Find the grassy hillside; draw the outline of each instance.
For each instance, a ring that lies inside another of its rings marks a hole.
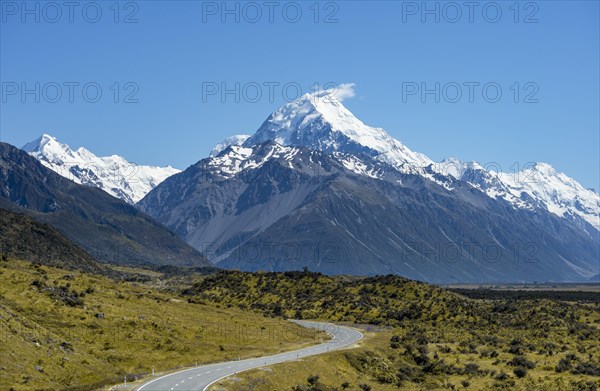
[[[503,349],[495,349],[487,345],[477,346],[474,352],[464,350],[464,339],[457,343],[444,343],[427,340],[427,344],[419,345],[403,342],[395,349],[392,342],[400,331],[396,329],[368,333],[360,348],[349,351],[340,351],[274,366],[239,374],[236,382],[230,378],[213,387],[211,391],[245,391],[251,389],[255,391],[289,390],[298,391],[369,390],[375,391],[408,390],[491,390],[550,391],[597,390],[600,386],[598,375],[582,374],[579,369],[590,368],[587,354],[560,352],[550,355],[532,351],[517,356]],[[413,344],[409,354],[406,349]],[[518,362],[525,365],[514,365]]]
[[[423,305],[427,305],[429,310],[436,309],[444,311],[448,308],[458,311],[463,309],[457,305],[463,302],[454,295],[440,288],[397,276],[376,277],[366,278],[330,276],[309,272],[257,273],[230,271],[221,271],[201,278],[189,289],[182,291],[193,301],[202,302],[206,301],[217,302],[260,311],[267,315],[283,316],[301,319],[313,319],[318,318],[351,323],[394,324],[420,316]]]
[[[314,333],[278,318],[267,318],[260,315],[222,306],[188,303],[179,296],[159,291],[138,283],[119,282],[103,277],[5,258],[0,264],[0,390],[49,389],[88,389],[104,384],[122,382],[125,376],[151,372],[153,366],[157,372],[180,366],[221,361],[273,353],[298,347],[319,340]],[[139,271],[158,284],[162,274],[143,271]]]
[[[365,342],[361,351],[340,352],[307,360],[301,364],[290,363],[277,366],[269,373],[255,371],[245,376],[246,380],[255,382],[255,390],[309,390],[326,390],[343,389],[342,384],[348,381],[350,390],[359,390],[362,383],[374,390],[401,389],[415,390],[440,388],[550,390],[590,390],[600,387],[600,307],[599,303],[576,303],[555,297],[539,299],[473,300],[433,286],[393,276],[366,278],[329,277],[314,273],[263,273],[221,272],[202,277],[190,288],[183,292],[196,302],[212,301],[252,309],[265,314],[377,325],[385,330]],[[236,390],[251,384],[243,382],[228,389]],[[308,380],[312,375],[320,377],[318,382]]]
[[[483,299],[472,299],[438,287],[393,276],[367,278],[326,276],[310,272],[252,273],[171,267],[148,270],[119,267],[115,271],[121,280],[34,264],[7,258],[0,265],[0,389],[88,389],[105,384],[121,382],[126,375],[131,382],[139,374],[169,370],[174,367],[269,354],[316,342],[323,337],[282,320],[287,317],[326,320],[351,324],[364,324],[366,338],[358,349],[340,351],[240,374],[236,382],[222,380],[223,389],[264,391],[283,390],[303,391],[336,390],[420,390],[439,389],[594,390],[600,387],[600,303],[591,300],[576,301],[579,296],[568,294],[500,297],[486,293]]]
[[[28,216],[0,209],[0,258],[10,257],[67,269],[76,269],[97,274],[110,273],[110,269],[99,263],[90,255],[72,242],[50,225],[38,222]]]

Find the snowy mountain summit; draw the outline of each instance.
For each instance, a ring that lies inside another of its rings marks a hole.
[[[364,154],[392,165],[404,172],[411,172],[416,169],[423,168],[433,163],[429,158],[422,154],[414,152],[380,128],[371,127],[366,125],[345,108],[339,100],[327,90],[306,94],[295,101],[286,104],[271,114],[254,135],[243,144],[249,146],[269,141],[274,141],[282,145],[306,147],[328,153],[339,152],[359,154]]]
[[[429,281],[587,281],[598,273],[600,232],[587,222],[598,209],[576,199],[583,196],[575,182],[552,171],[549,166],[539,165],[539,184],[535,188],[526,186],[527,173],[511,182],[501,174],[486,169],[476,162],[464,163],[456,159],[437,164],[424,155],[412,151],[382,129],[365,125],[327,91],[304,95],[274,111],[251,137],[242,142],[238,135],[225,140],[211,155],[164,181],[138,203],[137,207],[166,226],[192,246],[204,252],[213,263],[220,267],[253,271],[260,270],[282,271],[297,270],[304,266],[323,273],[364,275],[393,274]],[[578,208],[587,217],[557,212],[557,202],[565,209]],[[493,257],[487,251],[492,245],[496,251]],[[523,253],[533,245],[535,252]]]
[[[327,153],[344,153],[347,161],[347,154],[365,155],[395,167],[400,172],[420,175],[450,189],[452,180],[439,179],[439,175],[465,181],[492,198],[500,197],[520,209],[530,209],[541,208],[561,217],[578,221],[583,220],[600,231],[600,195],[584,187],[573,179],[557,171],[547,163],[537,163],[516,173],[503,173],[484,168],[477,162],[466,163],[456,159],[447,159],[437,164],[425,155],[411,150],[382,129],[368,126],[356,118],[329,90],[306,94],[295,101],[286,104],[271,114],[254,135],[245,140],[242,146],[249,147],[271,140],[281,145],[305,147]]]
[[[37,159],[44,165],[62,176],[81,184],[97,187],[116,197],[129,203],[134,204],[141,199],[150,191],[168,177],[181,171],[170,166],[164,167],[145,166],[132,163],[117,155],[99,157],[83,147],[73,150],[67,145],[61,143],[54,137],[44,133],[41,137],[25,145],[22,149]]]

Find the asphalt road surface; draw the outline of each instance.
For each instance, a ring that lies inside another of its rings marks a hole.
[[[321,344],[297,350],[264,357],[227,362],[196,367],[160,377],[149,381],[137,388],[137,391],[203,391],[208,389],[210,385],[215,384],[219,380],[243,371],[289,361],[293,361],[305,357],[321,354],[348,346],[364,337],[361,333],[351,328],[325,323],[294,320],[294,322],[304,327],[321,329],[327,331],[333,338]]]

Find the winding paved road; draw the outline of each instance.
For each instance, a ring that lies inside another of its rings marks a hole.
[[[326,323],[294,320],[292,321],[304,327],[321,329],[329,333],[333,338],[325,343],[297,350],[264,357],[233,361],[196,367],[160,377],[149,381],[137,388],[137,391],[204,391],[219,380],[240,372],[252,369],[284,362],[296,360],[300,358],[321,354],[351,345],[364,337],[361,333],[351,328]]]

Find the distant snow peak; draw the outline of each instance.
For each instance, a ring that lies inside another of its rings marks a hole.
[[[460,179],[465,170],[465,163],[460,160],[456,158],[451,157],[444,160],[438,163],[434,163],[433,166],[434,171],[447,176],[451,176],[457,179]]]
[[[215,146],[210,153],[208,157],[214,157],[224,150],[230,146],[240,146],[251,136],[243,134],[241,135],[236,135],[227,137],[221,142],[216,145]]]
[[[593,191],[586,189],[575,180],[558,171],[548,163],[538,162],[527,165],[519,171],[507,173],[494,171],[491,165],[488,170],[476,162],[465,163],[455,158],[449,158],[433,165],[435,171],[444,175],[449,175],[466,182],[482,191],[492,198],[502,198],[511,203],[517,208],[533,210],[537,208],[542,208],[561,217],[570,218],[578,217],[586,221],[600,231],[600,196]]]
[[[103,157],[98,157],[90,151],[82,147],[74,151],[68,145],[60,143],[55,137],[44,133],[41,137],[25,145],[22,149],[37,159],[45,166],[59,174],[77,183],[100,188],[108,193],[129,203],[134,204],[144,197],[147,193],[168,177],[181,171],[170,166],[164,167],[144,166],[129,162],[121,156],[115,155]]]
[[[532,198],[543,202],[549,211],[559,216],[568,218],[579,216],[600,231],[600,196],[594,192],[585,188],[575,180],[560,172],[547,163],[538,162],[531,166],[527,167],[516,173],[499,173],[498,175],[505,184],[511,189],[511,193],[516,196],[525,193]]]
[[[477,161],[466,162],[454,157],[450,157],[432,165],[434,171],[443,175],[448,176],[454,177],[456,179],[461,179],[467,170],[482,171],[486,171]]]
[[[63,148],[65,146],[57,142],[57,138],[45,133],[35,140],[27,144],[21,149],[28,153],[33,152],[38,149],[42,149],[49,143],[55,143],[59,145]]]

